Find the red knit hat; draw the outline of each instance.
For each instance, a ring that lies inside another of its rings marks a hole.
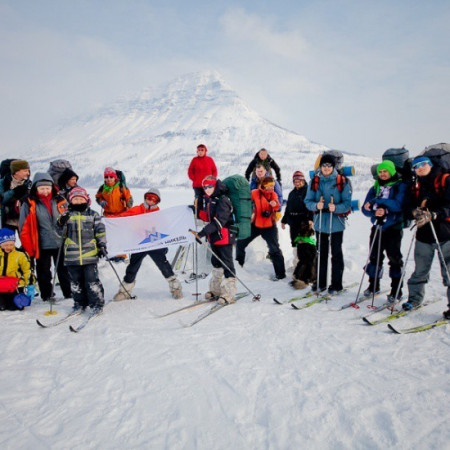
[[[305,178],[304,173],[298,170],[293,173],[293,181],[298,180],[305,180]]]
[[[104,172],[104,177],[112,177],[117,180],[118,180],[118,177],[116,172],[113,168],[109,167],[107,167]]]
[[[69,203],[72,203],[73,198],[76,197],[81,197],[85,199],[89,206],[91,202],[89,195],[85,189],[81,187],[77,186],[70,191],[68,198]]]

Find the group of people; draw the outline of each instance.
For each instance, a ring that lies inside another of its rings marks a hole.
[[[403,298],[404,265],[401,244],[404,228],[414,219],[416,227],[415,269],[408,281],[408,296],[402,306],[406,311],[415,308],[423,302],[434,255],[438,250],[443,282],[447,288],[448,310],[443,313],[446,318],[450,318],[450,181],[445,169],[430,158],[422,155],[412,159],[413,182],[399,172],[393,162],[387,159],[377,165],[374,183],[367,195],[361,210],[372,222],[369,240],[370,253],[364,269],[370,280],[364,295],[380,293],[384,253],[389,261],[390,290],[386,301],[393,304]],[[274,281],[286,278],[285,262],[279,243],[277,221],[281,217],[282,201],[280,168],[265,149],[261,149],[250,163],[244,175],[250,181],[253,210],[251,218],[251,236],[238,240],[233,233],[233,207],[221,182],[217,177],[217,169],[205,146],[200,145],[187,173],[193,183],[198,209],[206,211],[206,215],[199,214],[207,223],[198,234],[200,238],[206,236],[213,250],[220,258],[213,258],[214,269],[207,297],[216,296],[224,303],[233,303],[236,281],[232,255],[234,242],[236,247],[235,259],[242,267],[245,262],[245,248],[259,235],[266,241],[275,273]],[[330,153],[324,153],[313,177],[307,186],[303,171],[294,171],[292,179],[294,187],[289,194],[281,224],[282,230],[289,226],[291,242],[295,255],[298,259],[291,284],[294,288],[305,288],[309,283],[313,292],[321,292],[327,289],[330,294],[337,294],[343,290],[344,257],[342,248],[346,219],[352,208],[352,187],[350,181],[338,170],[336,158]],[[330,284],[327,285],[329,252],[331,257]]]
[[[280,246],[277,222],[281,219],[281,229],[288,227],[296,264],[291,285],[296,289],[311,285],[312,291],[336,294],[343,290],[344,257],[342,248],[346,219],[352,207],[352,187],[350,181],[343,175],[333,154],[325,152],[321,157],[316,171],[308,185],[303,171],[297,170],[292,175],[293,188],[289,194],[284,212],[280,168],[265,149],[258,151],[244,173],[251,191],[251,231],[244,239],[236,235],[234,207],[228,195],[228,188],[218,177],[218,170],[205,145],[201,144],[190,164],[188,174],[194,189],[196,218],[204,220],[196,239],[207,237],[211,249],[213,269],[206,298],[225,304],[234,302],[236,291],[235,259],[241,267],[246,263],[246,247],[260,235],[265,241],[275,274],[273,280],[286,279],[285,260]],[[90,307],[95,314],[101,312],[104,304],[104,290],[98,274],[98,259],[107,255],[105,229],[99,214],[90,208],[91,201],[86,190],[78,185],[78,175],[68,166],[55,180],[49,173],[37,172],[30,181],[30,167],[26,160],[12,160],[7,173],[0,181],[1,222],[0,237],[0,309],[19,309],[23,307],[15,297],[32,290],[35,269],[41,299],[47,302],[55,297],[51,266],[53,260],[63,296],[74,300],[74,311]],[[361,210],[372,222],[368,262],[364,268],[370,280],[364,295],[380,292],[384,253],[388,258],[391,286],[387,301],[393,303],[402,300],[404,267],[401,245],[404,227],[411,219],[416,223],[415,269],[408,281],[408,296],[402,307],[410,310],[423,302],[425,285],[428,281],[434,253],[439,250],[442,275],[449,303],[449,310],[444,313],[447,319],[450,315],[450,181],[447,172],[427,156],[421,155],[412,160],[413,182],[406,182],[392,161],[384,160],[377,166],[374,183],[367,195]],[[120,171],[107,167],[104,172],[104,182],[97,191],[95,198],[105,217],[122,217],[159,211],[160,191],[153,186],[148,189],[141,204],[133,207],[133,198]],[[182,298],[182,287],[166,257],[168,248],[131,254],[124,278],[114,299],[119,300],[130,298],[143,260],[147,254],[155,263],[168,283],[172,297]],[[20,236],[21,248],[15,247],[16,233]]]

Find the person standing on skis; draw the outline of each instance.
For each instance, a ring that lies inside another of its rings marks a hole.
[[[352,192],[350,183],[336,169],[336,160],[332,155],[326,154],[321,157],[319,173],[310,181],[305,199],[305,203],[308,209],[315,213],[314,220],[314,226],[316,231],[320,257],[320,265],[317,270],[318,277],[317,284],[313,286],[313,291],[323,292],[326,288],[329,239],[331,239],[331,283],[327,290],[331,294],[336,294],[343,290],[342,282],[344,269],[344,261],[342,249],[343,235],[346,224],[345,216],[351,209]]]
[[[370,248],[372,248],[368,264],[365,270],[369,277],[369,286],[363,294],[367,296],[380,291],[380,282],[384,257],[385,252],[389,262],[389,275],[391,279],[391,290],[388,296],[388,303],[394,303],[402,297],[402,287],[400,283],[402,274],[403,260],[401,249],[401,243],[403,235],[403,228],[404,218],[403,211],[407,186],[402,181],[392,161],[385,160],[376,167],[378,176],[374,184],[368,192],[361,211],[365,216],[369,217],[373,225],[370,234]],[[376,242],[373,242],[378,224],[382,230],[376,233]],[[381,238],[380,253],[378,256],[379,240]],[[378,273],[375,272],[378,264]]]

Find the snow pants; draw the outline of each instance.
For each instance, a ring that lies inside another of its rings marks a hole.
[[[71,286],[74,303],[84,307],[90,306],[92,308],[102,308],[104,305],[104,288],[99,278],[97,264],[85,264],[87,265],[74,266],[67,266],[71,280]]]
[[[342,281],[344,269],[344,261],[342,249],[343,237],[343,231],[331,234],[331,280],[330,288],[334,289],[339,291],[343,289]],[[317,267],[317,274],[320,278],[317,283],[318,288],[325,290],[327,282],[328,260],[329,239],[330,235],[327,233],[322,233],[316,232],[317,240],[317,247],[320,241],[319,253],[320,251],[320,267]],[[317,266],[319,261],[319,256],[317,259]]]
[[[8,310],[13,311],[17,310],[19,309],[14,302],[14,298],[17,294],[17,292],[13,292],[15,293],[0,293],[0,311]],[[21,287],[19,288],[18,289],[19,293],[23,293],[25,288]]]
[[[168,253],[168,248],[164,248],[160,249],[154,250],[132,254],[130,258],[130,262],[127,267],[124,279],[125,283],[131,283],[135,281],[138,272],[144,259],[148,255],[152,259],[159,269],[164,277],[164,278],[168,278],[174,275],[172,268],[166,257],[167,251]]]
[[[213,254],[211,258],[211,263],[214,268],[224,268],[224,274],[225,278],[235,278],[235,271],[233,259],[233,253],[232,255],[233,249],[232,244],[223,245],[217,246],[213,244],[209,244],[211,245],[211,250],[225,263],[228,268],[222,265],[222,264]]]
[[[378,275],[376,274],[377,258],[380,233],[378,233],[370,255],[369,263],[366,268],[366,272],[369,276],[371,284],[370,288],[372,289],[376,278],[377,282],[376,290],[379,291],[379,281],[382,277],[383,272],[382,270],[385,252],[389,262],[389,276],[391,279],[391,290],[390,295],[395,296],[399,285],[402,273],[403,261],[401,250],[401,243],[403,235],[403,230],[390,227],[381,232],[381,243]],[[375,234],[376,226],[373,226],[371,230],[370,239],[370,246],[372,246]],[[402,293],[400,285],[399,296],[401,296]]]
[[[41,298],[44,300],[48,300],[53,296],[52,287],[52,277],[51,264],[52,258],[55,265],[57,261],[59,248],[54,249],[40,249],[40,257],[36,261],[36,272]],[[64,266],[64,257],[63,250],[62,248],[58,264],[56,270],[61,288],[64,298],[71,298],[71,282],[68,271],[67,266]]]
[[[416,241],[414,253],[415,269],[408,281],[408,291],[409,289],[408,301],[413,304],[419,304],[423,302],[425,291],[425,285],[429,280],[431,268],[435,253],[438,252],[437,245],[436,243],[425,243],[418,241]],[[438,253],[438,258],[440,263],[443,285],[447,287],[447,301],[450,308],[450,281],[447,276],[445,268],[450,272],[450,241],[440,243],[445,262],[445,266],[441,258]]]
[[[284,258],[278,242],[278,231],[276,225],[269,228],[259,228],[251,224],[251,236],[245,239],[237,241],[236,250],[236,259],[240,265],[244,266],[245,258],[245,249],[256,237],[261,236],[268,245],[269,253],[275,271],[276,277],[280,279],[285,278],[286,275]]]

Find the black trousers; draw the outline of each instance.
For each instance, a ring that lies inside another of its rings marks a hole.
[[[252,224],[250,237],[237,241],[236,250],[236,260],[242,265],[244,265],[245,259],[245,249],[256,237],[261,236],[267,244],[269,249],[269,254],[271,258],[275,272],[277,278],[283,278],[286,276],[284,258],[278,242],[278,231],[275,225],[269,228],[258,228]]]
[[[52,277],[51,264],[52,258],[55,265],[58,257],[58,249],[40,249],[40,257],[36,261],[36,273],[41,297],[43,300],[47,300],[53,296],[52,287]],[[67,269],[64,265],[64,257],[63,250],[62,248],[57,268],[57,273],[60,285],[64,298],[70,298],[71,296],[70,278]]]
[[[15,305],[14,301],[14,297],[17,295],[17,291],[13,293],[0,293],[0,311],[6,310],[10,310],[12,311],[20,309]],[[22,293],[24,292],[24,288],[18,288],[19,292]]]
[[[391,279],[391,294],[395,295],[401,276],[403,264],[403,257],[401,251],[401,243],[403,235],[403,229],[394,229],[391,227],[381,232],[381,243],[379,265],[377,289],[379,285],[379,281],[382,277],[382,272],[383,263],[386,253],[389,263],[389,275]],[[376,270],[379,241],[380,234],[377,234],[377,237],[372,249],[370,256],[369,263],[366,269],[366,272],[369,276],[369,278],[374,280],[376,277]],[[371,230],[370,239],[370,245],[371,247],[374,240],[376,227],[374,225]]]
[[[71,281],[71,286],[74,303],[84,307],[89,306],[92,308],[100,308],[104,306],[104,288],[99,278],[97,264],[86,264],[88,265],[74,266],[66,266],[70,275]]]
[[[172,268],[166,257],[168,250],[166,247],[161,249],[153,250],[146,252],[136,253],[131,255],[130,262],[127,267],[124,279],[125,282],[130,283],[134,282],[137,274],[141,266],[143,260],[147,255],[153,260],[164,277],[164,278],[168,278],[174,275]]]
[[[212,254],[211,261],[213,268],[224,268],[224,274],[225,278],[234,278],[236,274],[233,259],[233,249],[232,244],[218,246],[211,244],[211,250],[227,265],[228,269]]]
[[[330,287],[333,289],[339,290],[343,289],[342,281],[344,268],[344,262],[342,249],[343,237],[343,231],[331,234],[331,282]],[[326,288],[327,273],[328,267],[329,239],[330,235],[326,233],[322,233],[316,232],[317,242],[318,247],[320,241],[320,267],[317,268],[317,276],[319,277],[318,286],[321,289]],[[319,256],[317,259],[317,265],[319,261]]]

